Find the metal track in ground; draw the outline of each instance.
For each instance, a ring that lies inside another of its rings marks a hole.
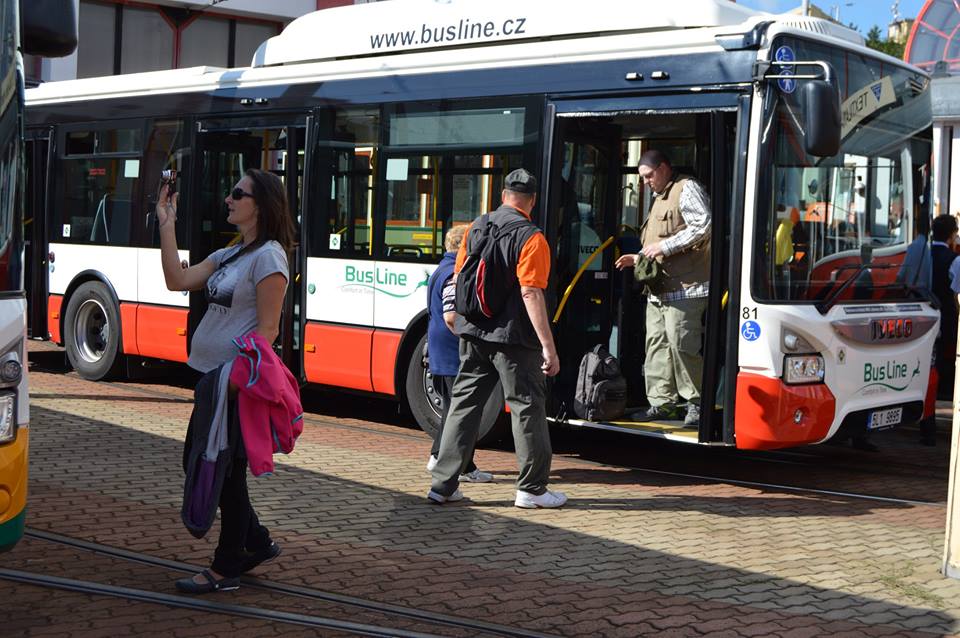
[[[57,589],[93,595],[105,596],[178,608],[321,629],[329,629],[362,636],[410,638],[438,638],[441,634],[424,633],[339,620],[318,616],[277,611],[263,608],[217,602],[98,583],[0,568],[0,579],[16,583]]]
[[[242,585],[248,588],[357,608],[369,611],[447,627],[463,629],[510,638],[551,638],[550,635],[508,626],[438,613],[394,604],[370,600],[338,593],[251,577],[243,576],[241,580]],[[24,533],[26,537],[90,551],[114,558],[162,568],[190,573],[200,573],[200,568],[191,564],[167,559],[45,531],[27,528]],[[179,601],[184,599],[178,596],[172,596]]]

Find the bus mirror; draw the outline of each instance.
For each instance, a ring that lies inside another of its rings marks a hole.
[[[73,0],[20,0],[20,6],[23,30],[22,49],[25,54],[47,57],[61,57],[69,55],[76,49],[78,40],[77,17]]]
[[[841,127],[838,91],[831,82],[824,80],[809,80],[801,84],[801,94],[804,122],[804,147],[808,154],[820,157],[829,157],[838,154],[841,138]]]

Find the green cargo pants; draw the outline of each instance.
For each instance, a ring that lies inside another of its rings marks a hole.
[[[694,403],[700,403],[703,366],[702,348],[703,330],[702,318],[707,305],[707,298],[692,298],[664,303],[648,301],[646,309],[646,348],[644,368],[646,393],[651,406],[676,405],[681,403],[681,399]]]

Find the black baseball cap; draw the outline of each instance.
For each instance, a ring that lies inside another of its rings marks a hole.
[[[515,192],[527,194],[536,194],[538,186],[536,177],[525,169],[520,168],[509,173],[504,180],[504,188]]]

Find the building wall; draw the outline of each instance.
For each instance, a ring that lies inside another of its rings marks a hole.
[[[361,3],[369,0],[288,0],[268,2],[261,0],[226,0],[211,7],[209,0],[164,0],[156,2],[145,0],[74,0],[79,23],[79,42],[77,51],[69,57],[44,60],[26,58],[25,64],[28,81],[55,81],[114,74],[199,66],[248,66],[253,53],[262,41],[278,33],[293,19],[316,10]]]

